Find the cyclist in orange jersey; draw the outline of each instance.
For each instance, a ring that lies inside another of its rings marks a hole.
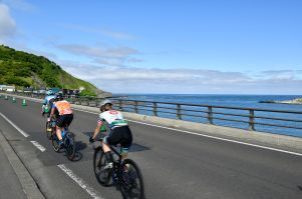
[[[70,125],[73,119],[73,112],[71,108],[71,104],[68,101],[64,100],[62,95],[60,94],[59,93],[56,97],[55,101],[52,106],[51,115],[51,117],[54,117],[54,115],[58,115],[55,117],[57,118],[56,123],[56,133],[58,140],[59,138],[59,144],[61,148],[63,144],[62,139],[62,130]]]

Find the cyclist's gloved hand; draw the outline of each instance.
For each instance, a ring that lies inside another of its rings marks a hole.
[[[92,136],[89,138],[89,142],[91,143],[95,142],[95,141]]]

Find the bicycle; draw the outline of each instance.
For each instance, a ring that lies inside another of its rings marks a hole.
[[[113,168],[105,168],[107,161],[103,151],[102,146],[95,148],[94,151],[93,164],[95,176],[100,184],[106,187],[113,185],[115,185],[118,190],[120,190],[124,199],[144,199],[144,189],[143,178],[139,168],[133,160],[129,159],[124,159],[122,154],[118,152],[116,148],[112,146],[110,146],[112,153],[114,157]],[[97,140],[102,142],[102,139]]]
[[[45,105],[43,105],[42,108],[42,116],[44,117],[46,113],[47,118],[46,125],[45,124],[45,129],[46,135],[49,140],[51,139],[51,136],[54,130],[55,124],[55,120],[53,117],[51,120],[50,115],[50,110],[49,106]]]
[[[75,157],[75,142],[73,137],[71,133],[69,132],[67,127],[65,127],[62,131],[62,136],[63,144],[67,158],[72,161]],[[59,143],[59,139],[58,139],[54,129],[51,136],[51,140],[53,148],[54,151],[58,153],[59,153],[61,148],[60,147]]]
[[[54,118],[50,119],[52,118],[47,118],[46,124],[45,127],[46,136],[50,141],[51,139],[51,137],[54,133],[55,135],[55,130],[56,122]]]

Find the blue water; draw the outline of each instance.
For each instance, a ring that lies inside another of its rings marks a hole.
[[[128,96],[124,99],[148,101],[165,102],[170,102],[192,104],[212,105],[225,106],[248,108],[260,108],[276,110],[301,111],[302,113],[302,105],[277,104],[265,103],[259,103],[259,101],[272,100],[289,100],[297,98],[302,98],[302,95],[212,95],[210,94],[206,95],[184,94],[123,94],[123,96]],[[263,125],[256,125],[256,130],[259,131],[302,137],[302,130],[286,128],[274,127]],[[295,119],[302,120],[302,114],[289,114],[279,113],[257,112],[256,111],[255,116],[263,116]],[[227,126],[245,129],[248,129],[248,124],[237,122],[231,122],[222,120],[214,119],[214,124],[218,125]],[[302,122],[296,122],[276,121],[264,119],[257,119],[254,121],[281,125],[285,125],[298,127],[302,127]],[[207,115],[201,115],[188,111],[183,112],[197,116],[193,117],[188,116],[182,118],[185,120],[197,122],[208,123],[207,119],[202,117]],[[215,109],[212,111],[240,114],[248,114],[248,111],[243,111],[224,109]],[[248,118],[241,117],[227,116],[216,114],[214,116],[218,117],[243,120],[248,121]],[[173,114],[159,114],[159,117],[176,118],[175,112],[172,111]],[[152,115],[152,110],[148,111],[139,111],[143,114]],[[133,111],[133,109],[129,109],[128,111]]]

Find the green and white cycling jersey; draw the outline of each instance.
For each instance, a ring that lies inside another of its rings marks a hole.
[[[125,126],[129,125],[128,124],[124,119],[121,113],[121,112],[114,110],[110,110],[108,111],[103,112],[99,115],[98,124],[104,125],[103,124],[104,120],[105,122],[105,123],[110,129],[114,129],[116,127]]]

